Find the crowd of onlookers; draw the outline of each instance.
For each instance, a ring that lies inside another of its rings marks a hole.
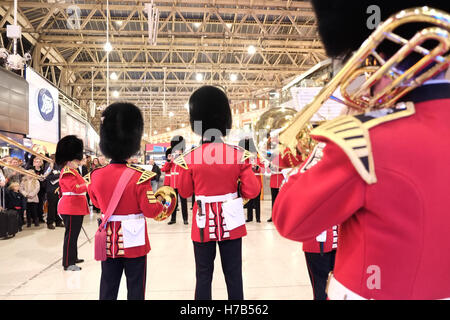
[[[36,176],[27,175],[7,167],[0,167],[0,209],[8,210],[15,210],[19,226],[18,231],[22,231],[22,227],[30,228],[34,225],[36,227],[43,223],[47,224],[47,228],[52,230],[58,227],[64,227],[62,219],[58,216],[57,209],[59,197],[58,191],[59,185],[59,178],[61,170],[55,163],[43,161],[41,158],[26,153],[23,160],[16,157],[6,156],[0,159],[2,161],[13,167],[19,168],[35,175]],[[95,169],[109,164],[107,160],[104,156],[94,157],[88,155],[84,157],[78,170],[83,177]],[[152,187],[157,188],[159,179],[161,172],[153,160],[150,160],[151,169],[157,173],[156,181],[152,182]],[[137,158],[132,158],[128,162],[138,164]],[[93,212],[101,212],[98,208],[92,206]],[[54,159],[54,155],[45,154],[48,158]],[[91,204],[88,196],[88,202]]]

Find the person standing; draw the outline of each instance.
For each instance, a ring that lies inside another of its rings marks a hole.
[[[211,288],[217,245],[220,251],[222,265],[227,287],[229,300],[240,300],[244,299],[242,272],[242,239],[247,233],[245,223],[242,198],[250,199],[256,197],[260,191],[260,185],[248,161],[250,155],[246,150],[236,146],[225,144],[223,138],[231,127],[232,121],[231,111],[227,96],[221,89],[211,86],[204,86],[194,92],[189,99],[189,108],[191,128],[195,132],[197,120],[202,122],[201,131],[197,132],[202,138],[202,144],[173,161],[181,169],[179,179],[179,194],[186,199],[195,193],[196,197],[193,213],[191,238],[193,242],[196,270],[196,277],[195,300],[212,300]],[[240,181],[240,190],[238,190],[238,181]]]
[[[253,210],[255,210],[255,214],[256,222],[260,224],[260,206],[262,187],[262,178],[261,180],[263,164],[261,162],[252,138],[245,138],[240,141],[239,144],[240,147],[246,150],[252,155],[249,159],[250,164],[252,165],[252,169],[259,182],[260,187],[260,191],[257,197],[250,199],[245,206],[247,209],[247,217],[246,222],[253,222]]]
[[[58,205],[59,197],[58,192],[59,184],[59,180],[61,172],[61,167],[54,163],[51,163],[51,171],[45,180],[46,184],[46,194],[48,203],[47,224],[47,229],[55,229],[55,224],[57,228],[58,227],[65,227],[61,218],[58,214]],[[51,158],[54,160],[55,156],[51,154]]]
[[[177,195],[177,199],[178,199],[175,210],[172,214],[170,222],[167,224],[171,225],[176,223],[176,216],[179,202],[181,202],[181,208],[183,220],[185,225],[189,224],[188,223],[187,198],[180,195],[178,191],[179,181],[179,175],[181,170],[179,166],[171,165],[171,176],[170,180],[171,186],[175,191]],[[185,139],[181,136],[174,136],[171,141],[171,146],[173,161],[174,161],[184,152],[185,148]]]
[[[170,147],[165,151],[166,161],[163,166],[161,170],[161,171],[165,173],[163,184],[165,186],[170,186],[171,173],[172,161],[171,163],[172,158],[171,151],[172,150]]]
[[[339,236],[334,271],[329,277],[327,294],[329,299],[429,300],[450,298],[450,238],[449,227],[450,223],[448,187],[450,179],[449,153],[450,147],[450,127],[447,120],[450,116],[450,81],[444,78],[449,66],[443,66],[447,67],[425,83],[414,88],[403,96],[393,96],[399,86],[385,94],[398,103],[389,108],[336,118],[312,130],[311,137],[319,143],[301,168],[281,189],[274,206],[273,221],[281,236],[300,242],[311,239],[321,232],[339,224]],[[407,39],[424,29],[422,23],[411,23],[410,17],[418,15],[431,21],[448,22],[441,10],[448,10],[448,1],[409,1],[363,0],[357,2],[340,0],[330,2],[314,0],[312,2],[318,24],[318,29],[328,55],[332,57],[341,57],[358,50],[372,32],[366,26],[367,9],[369,5],[383,8],[379,17],[383,22],[396,13],[398,19],[404,18],[410,21],[393,31],[396,35]],[[375,50],[386,62],[400,48],[395,42],[383,41]],[[424,57],[413,52],[399,63],[395,63],[397,74],[404,72]],[[368,90],[368,99],[372,98],[393,81],[387,73]],[[430,44],[426,41],[420,44],[428,50]]]
[[[270,180],[271,195],[272,205],[272,212],[273,210],[274,204],[278,194],[281,186],[285,178],[281,170],[300,166],[303,161],[301,151],[297,149],[297,154],[295,157],[292,153],[287,147],[282,154],[277,155],[277,157],[272,160],[270,167],[271,171]],[[272,222],[272,216],[266,221],[268,222]]]
[[[16,182],[9,184],[8,190],[5,193],[5,205],[6,209],[12,209],[17,212],[18,224],[18,230],[22,232],[22,227],[24,224],[24,214],[26,214],[26,208],[27,200],[20,192],[20,185]]]
[[[37,228],[39,225],[38,207],[39,201],[38,195],[40,188],[40,184],[38,180],[34,178],[27,175],[24,175],[20,184],[20,191],[27,201],[26,206],[27,228],[31,227],[32,221]],[[27,171],[34,174],[34,172],[31,168]]]
[[[151,178],[151,183],[153,191],[154,192],[156,192],[158,188],[159,181],[161,173],[161,169],[159,167],[155,162],[153,158],[151,157],[149,163],[152,168],[151,167],[151,171],[155,173],[155,176]]]
[[[304,252],[309,276],[313,291],[314,300],[327,300],[326,287],[329,274],[333,271],[334,267],[337,247],[338,233],[338,226],[334,226],[321,233],[314,238],[303,242],[302,248]]]
[[[111,159],[111,164],[93,171],[88,176],[88,192],[94,205],[106,213],[116,189],[123,174],[131,174],[124,187],[123,193],[113,213],[107,221],[102,221],[107,233],[106,246],[106,260],[101,262],[100,300],[116,300],[123,272],[125,272],[127,284],[127,299],[132,300],[145,300],[147,266],[147,255],[150,250],[147,227],[145,218],[154,218],[163,211],[163,205],[154,197],[150,181],[156,174],[131,164],[127,164],[127,160],[139,150],[144,126],[141,111],[135,105],[127,103],[114,103],[106,108],[102,114],[102,122],[100,126],[100,148],[103,154]]]
[[[38,214],[39,222],[44,223],[45,223],[44,218],[44,204],[46,197],[46,185],[44,181],[44,179],[43,179],[39,181],[40,187],[40,189],[38,195],[39,202],[38,203]],[[32,171],[33,169],[34,173],[43,177],[45,173],[46,169],[44,165],[44,163],[42,159],[37,157],[34,157],[32,161],[33,166],[32,167]]]
[[[78,258],[77,242],[79,234],[81,230],[84,216],[89,214],[88,204],[86,198],[87,187],[86,183],[77,170],[83,157],[83,141],[72,134],[63,138],[58,142],[55,155],[55,163],[62,168],[59,181],[59,190],[61,197],[58,204],[58,212],[62,217],[65,227],[62,264],[65,270],[74,271],[78,271],[82,269],[75,264],[84,262],[84,260]]]

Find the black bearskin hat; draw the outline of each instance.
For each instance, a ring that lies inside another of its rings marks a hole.
[[[55,163],[59,166],[63,166],[66,162],[74,160],[83,160],[83,141],[74,135],[69,135],[62,138],[58,143],[56,148],[55,157]]]
[[[166,149],[165,154],[166,159],[168,159],[169,153],[170,155],[172,151],[171,147],[170,147]]]
[[[140,109],[134,105],[129,103],[114,103],[107,107],[102,114],[102,121],[100,127],[100,149],[105,156],[117,161],[122,161],[128,159],[139,151],[143,132],[143,118]]]
[[[355,1],[345,0],[312,0],[312,4],[318,21],[318,30],[327,53],[331,57],[347,57],[354,51],[360,48],[361,45],[375,29],[370,29],[369,26],[374,22],[373,18],[376,12],[373,6],[378,6],[380,15],[380,22],[387,20],[390,16],[399,12],[405,9],[424,6],[445,11],[449,9],[449,4],[448,0],[362,0]],[[414,23],[408,23],[394,30],[395,33],[407,39],[411,38],[418,30],[427,25]],[[376,51],[385,53],[388,57],[395,53],[401,47],[388,40],[384,40]]]
[[[252,138],[245,138],[240,140],[238,145],[248,151],[252,153],[256,153],[257,152],[256,147]]]
[[[219,130],[225,137],[227,129],[231,129],[232,123],[232,115],[228,99],[224,91],[214,86],[203,86],[195,91],[190,97],[189,102],[190,123],[193,131],[199,134],[201,133],[195,131],[194,122],[201,121],[202,135],[209,129],[214,129]]]
[[[183,137],[181,136],[174,136],[171,140],[171,149],[172,153],[173,153],[178,150],[181,150],[181,152],[184,152],[185,148],[185,141]]]

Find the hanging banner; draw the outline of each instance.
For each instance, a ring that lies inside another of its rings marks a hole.
[[[87,144],[87,132],[86,123],[82,120],[78,119],[77,116],[72,113],[68,112],[65,108],[61,107],[61,139],[67,135],[76,135],[79,139],[83,140],[84,146],[88,145]]]
[[[48,142],[57,143],[59,140],[59,128],[58,95],[58,89],[51,85],[47,80],[43,78],[31,68],[26,68],[26,79],[29,85],[29,132],[28,137]]]

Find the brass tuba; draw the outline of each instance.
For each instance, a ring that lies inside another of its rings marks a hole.
[[[349,107],[363,111],[368,109],[387,108],[391,107],[403,96],[447,68],[450,63],[450,57],[448,53],[450,46],[450,15],[443,11],[427,7],[420,7],[405,10],[393,15],[378,27],[361,46],[337,74],[318,94],[315,98],[291,119],[289,123],[280,130],[278,145],[279,150],[287,148],[296,154],[299,134],[326,100],[330,98],[335,90],[340,86],[340,91],[344,101],[340,101]],[[417,32],[411,39],[407,40],[393,33],[395,29],[406,23],[425,23],[433,25]],[[390,40],[402,46],[391,58],[386,61],[376,52],[376,48],[383,40]],[[396,66],[408,56],[413,51],[424,55],[416,64],[406,70],[397,70]],[[386,76],[391,79],[391,83],[375,95],[370,94],[371,88]],[[431,50],[427,50],[420,45],[427,40],[434,40],[438,44]],[[351,92],[349,86],[365,75],[365,80],[355,91]],[[379,66],[362,66],[362,62],[371,57],[378,62]],[[419,73],[432,63],[436,64],[421,74]],[[279,116],[271,114],[274,118]]]
[[[157,221],[162,221],[168,218],[174,211],[176,207],[177,201],[177,196],[173,188],[168,186],[163,186],[156,191],[154,196],[158,199],[158,198],[162,198],[163,207],[164,207],[162,212],[158,215],[153,219]]]

